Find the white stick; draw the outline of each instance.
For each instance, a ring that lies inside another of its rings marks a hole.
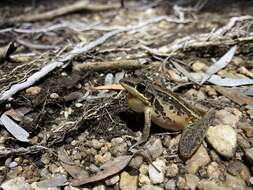
[[[100,45],[110,38],[120,33],[132,31],[136,31],[141,28],[151,24],[159,22],[163,20],[165,20],[169,22],[175,21],[176,20],[166,16],[162,16],[160,17],[156,17],[149,20],[145,22],[139,24],[135,26],[130,26],[123,28],[111,31],[105,34],[99,38],[87,44],[82,43],[78,43],[71,51],[67,53],[61,58],[53,60],[39,71],[30,76],[26,81],[16,84],[12,85],[10,89],[0,93],[0,101],[9,99],[10,97],[19,91],[24,89],[32,85],[37,81],[43,77],[44,77],[50,72],[54,70],[58,67],[62,67],[65,63],[66,62],[71,60],[76,56],[86,52],[94,48],[95,47]]]

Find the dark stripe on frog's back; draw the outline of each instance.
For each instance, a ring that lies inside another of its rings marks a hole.
[[[173,92],[168,90],[169,89],[164,89],[161,87],[157,85],[153,85],[154,90],[156,94],[156,95],[154,96],[159,97],[160,101],[162,101],[162,104],[165,104],[171,108],[172,111],[173,109],[178,112],[176,113],[179,115],[189,114],[187,115],[192,116],[199,119],[201,114],[190,105],[174,93]],[[193,110],[195,111],[192,111]]]

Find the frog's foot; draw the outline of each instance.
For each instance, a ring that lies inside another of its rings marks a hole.
[[[143,133],[141,137],[141,139],[140,139],[133,145],[129,148],[129,151],[132,151],[133,149],[134,148],[146,142],[147,142],[148,138],[148,136],[143,135],[146,133]]]

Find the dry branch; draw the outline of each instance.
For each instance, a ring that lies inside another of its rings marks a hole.
[[[43,77],[45,77],[48,73],[52,71],[58,67],[62,67],[65,63],[70,61],[71,60],[76,56],[84,53],[102,44],[110,38],[120,33],[132,31],[135,31],[148,25],[153,24],[159,22],[163,20],[170,21],[174,20],[168,17],[160,16],[162,17],[156,17],[145,22],[139,24],[135,26],[130,26],[120,29],[105,33],[104,35],[91,42],[87,44],[83,43],[82,42],[78,44],[69,52],[65,53],[62,57],[57,59],[57,58],[44,67],[39,71],[30,76],[26,81],[14,85],[8,90],[4,91],[0,93],[0,101],[8,100],[9,98],[17,92],[26,88],[32,85],[37,81]]]
[[[240,43],[246,43],[253,42],[253,34],[251,33],[240,35],[242,33],[234,32],[236,31],[234,27],[236,27],[234,23],[238,23],[240,21],[245,21],[253,20],[252,16],[245,16],[241,17],[234,17],[230,19],[229,24],[226,25],[214,33],[206,33],[197,35],[189,36],[183,38],[178,40],[175,40],[172,44],[160,47],[161,48],[156,49],[152,49],[148,47],[144,46],[141,47],[145,49],[152,54],[158,55],[159,56],[163,55],[164,56],[169,56],[176,53],[176,52],[189,50],[193,49],[197,49],[215,46],[230,46],[237,45]],[[253,24],[253,22],[248,22],[247,25],[248,27]]]
[[[142,68],[144,66],[137,60],[117,60],[119,61],[114,61],[96,62],[90,62],[81,64],[77,64],[73,66],[73,70],[80,71],[100,71],[111,70],[109,71],[116,70],[133,70]]]
[[[46,12],[33,15],[23,15],[16,17],[11,18],[7,21],[8,23],[23,22],[32,22],[42,20],[48,20],[64,15],[75,12],[82,11],[105,11],[118,8],[121,6],[116,4],[112,4],[108,5],[95,4],[90,2],[86,0],[82,0],[72,4],[68,4],[67,6],[61,7],[57,9]]]
[[[26,47],[33,49],[48,50],[52,49],[54,50],[58,48],[60,48],[54,45],[50,45],[36,44],[30,42],[26,40],[19,39],[15,40],[20,44]]]
[[[23,148],[12,148],[14,149],[6,148],[0,149],[0,158],[12,156],[10,155],[21,155],[34,154],[49,149],[43,146],[38,145],[34,145],[26,148],[21,147]]]

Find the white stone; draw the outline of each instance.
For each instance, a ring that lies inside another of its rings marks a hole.
[[[4,182],[2,183],[1,188],[4,190],[31,190],[31,186],[26,182],[24,177],[18,177]]]
[[[164,181],[164,175],[166,166],[164,161],[160,160],[155,160],[157,161],[151,162],[153,163],[149,165],[148,171],[151,182],[151,183],[156,184],[163,183]],[[159,169],[160,171],[156,170]],[[156,168],[153,167],[155,166]]]
[[[109,186],[116,184],[119,180],[119,175],[115,175],[117,176],[114,176],[110,178],[105,180],[105,184]]]
[[[32,190],[60,190],[60,187],[39,187],[37,182],[35,182],[31,184]]]
[[[152,185],[144,185],[143,188],[142,186],[140,190],[163,190],[161,187]]]
[[[92,190],[106,190],[106,187],[103,185],[99,185],[97,186],[92,188]]]
[[[223,156],[227,158],[231,158],[234,154],[236,149],[237,143],[237,135],[234,129],[228,125],[216,125],[218,126],[211,127],[208,129],[207,134],[206,136],[208,141],[217,152],[218,153]]]
[[[161,155],[162,155],[164,149],[162,145],[161,139],[157,138],[158,139],[154,139],[148,143],[147,147],[147,151],[148,150],[150,154],[153,159],[154,160],[160,156]]]
[[[149,185],[151,183],[149,177],[145,175],[141,174],[139,176],[139,182],[140,186],[147,185]]]
[[[186,169],[187,173],[194,174],[202,167],[206,165],[210,162],[210,158],[207,151],[203,145],[201,145],[191,158],[188,161],[187,159],[186,165]]]
[[[9,168],[14,168],[18,166],[18,163],[14,161],[13,163],[12,161],[9,165]]]
[[[121,190],[137,190],[138,186],[138,176],[132,176],[126,172],[125,171],[121,173],[120,177],[120,181],[119,185]]]

